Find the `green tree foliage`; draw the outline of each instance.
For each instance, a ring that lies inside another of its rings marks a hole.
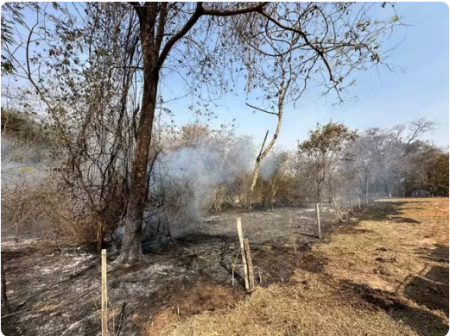
[[[301,143],[298,147],[300,153],[305,155],[312,163],[316,173],[315,180],[317,187],[317,191],[316,195],[317,201],[320,201],[320,196],[322,184],[326,178],[331,178],[340,160],[348,159],[348,154],[345,150],[350,142],[354,141],[357,136],[356,131],[351,131],[343,124],[330,122],[327,124],[322,126],[318,123],[315,130],[310,131],[308,139]]]

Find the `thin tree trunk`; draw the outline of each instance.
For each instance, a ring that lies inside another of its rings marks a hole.
[[[342,219],[342,217],[341,212],[339,207],[335,199],[335,197],[332,198],[335,209],[338,216],[339,223],[340,222],[344,221]]]
[[[260,164],[261,164],[259,159],[257,159],[255,165],[255,167],[253,173],[252,181],[249,194],[248,197],[247,204],[248,202],[247,207],[250,208],[251,206],[252,199],[254,188],[256,185],[257,180],[260,170]]]
[[[369,181],[367,177],[366,178],[365,185],[366,183],[365,190],[365,196],[366,204],[369,204]]]
[[[251,183],[249,196],[247,202],[248,202],[247,207],[250,208],[251,206],[251,199],[253,195],[254,188],[256,185],[257,179],[259,175],[261,162],[265,155],[263,155],[264,151],[265,142],[266,142],[269,131],[267,131],[263,142],[261,147],[260,154],[259,152],[257,159],[256,157],[255,167],[253,172],[252,183]]]
[[[252,197],[259,173],[262,160],[266,157],[269,152],[274,145],[279,134],[281,128],[283,111],[283,98],[280,98],[278,105],[278,113],[276,113],[278,120],[276,129],[272,138],[270,142],[264,150],[264,145],[269,131],[267,131],[261,150],[256,160],[255,169],[254,168],[252,183],[250,189],[250,198]],[[246,104],[250,107],[251,105]],[[275,113],[270,113],[273,114]],[[250,208],[250,203],[249,206]]]
[[[316,198],[315,206],[316,212],[316,216],[318,231],[318,238],[320,239],[322,238],[321,229],[320,211],[321,191],[321,181],[317,180],[318,185],[317,183]],[[324,176],[322,173],[322,182],[324,177]]]
[[[274,209],[274,196],[272,193],[271,198],[271,210],[273,213]]]

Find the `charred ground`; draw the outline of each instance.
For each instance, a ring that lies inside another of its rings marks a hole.
[[[111,311],[110,316],[115,315],[115,329],[119,327],[123,304],[125,316],[120,328],[125,335],[139,334],[142,323],[147,322],[161,310],[178,305],[180,318],[205,311],[232,307],[245,296],[241,276],[238,239],[236,229],[236,217],[242,217],[245,237],[251,242],[258,285],[266,287],[273,283],[288,283],[296,267],[305,267],[309,269],[320,269],[322,261],[309,253],[311,243],[317,242],[313,208],[279,208],[274,211],[226,212],[219,215],[205,217],[196,223],[190,223],[188,231],[180,232],[173,243],[164,244],[152,243],[144,245],[145,261],[139,266],[110,269],[108,273],[108,297]],[[100,332],[99,316],[100,300],[100,259],[92,247],[60,246],[56,242],[41,240],[9,240],[2,243],[2,257],[5,263],[8,299],[14,311],[11,316],[3,318],[2,328],[7,335],[61,335],[94,335]],[[325,229],[335,220],[332,211],[324,207],[325,216],[323,225]],[[232,263],[239,264],[236,268],[234,286],[231,285]],[[111,251],[108,259],[112,262],[118,253]],[[297,254],[293,253],[295,240]]]

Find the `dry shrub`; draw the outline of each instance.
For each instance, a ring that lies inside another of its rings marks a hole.
[[[61,240],[65,240],[78,243],[85,243],[95,241],[96,223],[85,205],[74,202],[64,183],[58,174],[53,172],[46,175],[31,171],[23,172],[27,176],[4,183],[2,187],[2,235],[6,237],[29,238],[39,238]]]
[[[10,140],[16,139],[23,143],[34,144],[48,143],[50,139],[47,133],[44,129],[44,124],[37,122],[37,117],[33,114],[2,110],[1,113],[1,125],[2,135],[7,135]]]

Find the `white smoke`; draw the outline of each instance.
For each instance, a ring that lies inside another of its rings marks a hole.
[[[273,176],[278,173],[283,166],[286,162],[286,158],[285,153],[276,150],[272,150],[274,151],[269,152],[268,156],[262,161],[261,166],[259,177],[263,180],[267,181]]]
[[[217,186],[223,183],[232,183],[243,174],[251,171],[255,158],[255,147],[251,139],[243,137],[234,139],[228,143],[224,143],[223,139],[209,137],[205,139],[196,140],[193,144],[159,156],[154,167],[154,182],[150,191],[158,193],[176,188],[181,189],[178,193],[188,198],[185,202],[187,214],[198,217],[214,196]]]
[[[30,145],[24,145],[17,141],[10,141],[7,137],[2,135],[1,140],[1,165],[2,187],[5,187],[9,185],[15,185],[19,183],[22,185],[29,184],[38,184],[44,180],[44,173],[45,149]]]

